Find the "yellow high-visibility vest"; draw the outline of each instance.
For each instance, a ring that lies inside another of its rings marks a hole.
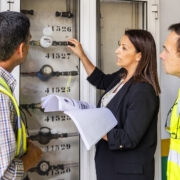
[[[24,123],[20,120],[20,112],[17,102],[10,89],[5,80],[1,77],[0,78],[0,92],[1,92],[5,94],[10,97],[11,101],[12,101],[16,111],[17,115],[17,134],[16,139],[17,137],[16,142],[16,157],[20,157],[24,154],[26,153],[27,149],[27,141],[26,137],[27,139],[26,131]]]
[[[173,107],[172,108],[172,112],[170,121],[170,125],[169,130],[168,130],[171,136],[170,139],[170,146],[168,158],[167,175],[167,180],[179,180],[180,178],[180,90],[179,90],[177,99],[176,100]]]

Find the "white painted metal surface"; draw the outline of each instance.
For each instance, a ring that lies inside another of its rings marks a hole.
[[[81,0],[80,13],[80,40],[85,52],[92,63],[96,65],[96,0]],[[92,150],[88,151],[87,151],[83,143],[81,143],[80,155],[81,161],[80,171],[81,173],[81,180],[95,180],[96,178],[94,162],[95,148],[95,146]],[[86,79],[87,75],[81,63],[80,74],[81,74],[80,79],[81,86],[80,87],[80,93],[81,91],[80,98],[81,100],[93,103],[96,103],[96,89],[87,82]]]
[[[97,63],[96,55],[97,51],[96,42],[97,35],[96,30],[96,4],[97,6],[96,0],[81,0],[80,7],[80,40],[83,46],[85,52],[88,56],[91,61],[96,65]],[[96,175],[95,171],[94,162],[95,146],[91,151],[87,151],[82,141],[81,146],[80,153],[81,163],[80,170],[81,174],[80,176],[81,180],[96,180]],[[156,41],[157,45],[157,54],[159,54],[159,13],[155,14],[154,11],[152,13],[152,9],[154,10],[153,4],[159,4],[159,0],[147,0],[148,4],[148,29],[153,35]],[[89,84],[86,80],[87,75],[82,66],[80,69],[80,75],[81,73],[80,80],[81,84],[80,89],[81,94],[80,95],[80,100],[87,101],[92,103],[96,103],[96,89]],[[156,180],[160,180],[161,178],[160,153],[160,133],[158,139],[158,146],[156,156]],[[12,10],[19,11],[20,7],[20,3],[19,0],[15,0]],[[0,6],[1,4],[0,11],[7,10],[8,5],[6,4],[4,0],[0,0]],[[18,80],[19,78],[19,69],[18,68],[13,72]],[[18,99],[19,94],[17,89],[16,95]],[[158,127],[160,130],[160,123]],[[159,63],[158,68],[159,70]],[[159,5],[158,8],[159,10]]]

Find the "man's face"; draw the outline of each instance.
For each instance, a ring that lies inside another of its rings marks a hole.
[[[169,34],[163,47],[164,49],[160,55],[161,60],[162,58],[162,63],[165,73],[173,75],[180,77],[180,57],[178,53],[177,52],[177,41],[180,37],[180,36],[173,31],[172,30]]]

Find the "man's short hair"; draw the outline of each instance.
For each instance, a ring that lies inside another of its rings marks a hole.
[[[27,43],[29,33],[30,23],[29,19],[23,14],[18,12],[8,11],[4,12],[0,12],[0,59],[1,61],[5,61],[11,57],[19,45],[23,42]]]
[[[180,23],[175,23],[177,24],[173,24],[169,26],[168,30],[173,31],[180,36],[180,27]],[[179,37],[177,41],[177,51],[179,55],[180,52],[180,37]]]

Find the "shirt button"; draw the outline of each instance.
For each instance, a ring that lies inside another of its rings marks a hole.
[[[121,146],[120,144],[120,148],[123,148],[122,144]]]

